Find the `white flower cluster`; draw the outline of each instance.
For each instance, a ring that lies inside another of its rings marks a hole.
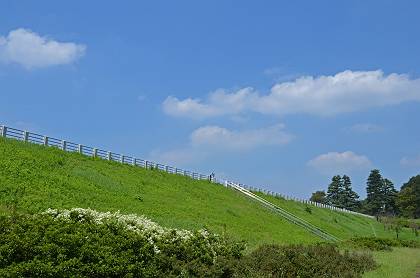
[[[64,210],[52,209],[50,208],[41,214],[53,216],[55,219],[70,220],[76,220],[80,222],[84,222],[91,221],[99,225],[110,223],[117,223],[128,230],[138,233],[146,237],[149,243],[153,246],[155,253],[159,253],[160,251],[156,243],[160,241],[179,242],[187,241],[198,235],[188,230],[176,229],[172,229],[163,227],[144,216],[143,215],[139,216],[135,214],[124,215],[119,212],[99,212],[91,209],[75,208],[68,210],[62,209]],[[200,230],[198,234],[204,238],[207,242],[207,245],[215,256],[215,253],[209,241],[209,237],[213,236],[217,237],[217,235],[210,235],[208,231],[204,230]]]

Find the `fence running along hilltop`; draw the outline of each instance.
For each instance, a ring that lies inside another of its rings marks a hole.
[[[145,168],[148,169],[158,169],[169,173],[183,175],[198,180],[209,180],[209,176],[204,174],[186,170],[150,161],[108,151],[72,142],[38,134],[2,125],[0,127],[0,136],[6,138],[10,138],[46,146],[56,147],[68,152],[76,152],[85,155],[108,160]],[[354,214],[371,218],[375,217],[368,215],[328,205],[297,198],[270,191],[223,179],[214,178],[210,181],[217,183],[233,188],[250,197],[259,201],[264,204],[269,203],[271,208],[284,210],[260,197],[252,192],[259,192],[276,197],[303,203],[309,205],[346,213]],[[282,216],[291,221],[283,213]]]

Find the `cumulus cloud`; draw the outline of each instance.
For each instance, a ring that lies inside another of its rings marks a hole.
[[[373,71],[352,71],[348,70],[329,76],[304,76],[289,82],[281,82],[273,86],[268,94],[261,94],[252,88],[244,88],[234,92],[230,92],[220,89],[210,94],[206,100],[188,98],[183,100],[175,97],[168,97],[163,103],[163,109],[168,115],[201,118],[238,114],[248,112],[254,112],[269,115],[280,115],[302,113],[325,116],[357,111],[374,107],[380,107],[397,104],[408,101],[420,101],[420,79],[412,79],[408,75],[393,73],[386,76],[381,70]]]
[[[266,146],[283,145],[288,143],[292,140],[294,136],[284,131],[284,124],[280,124],[274,126],[258,129],[239,131],[231,130],[217,126],[207,126],[201,127],[193,131],[190,138],[193,146],[202,146],[221,149],[236,150],[247,150],[262,146]]]
[[[86,49],[85,45],[68,42],[59,42],[47,37],[43,37],[29,30],[20,28],[12,31],[5,37],[0,36],[0,62],[18,64],[28,69],[45,67],[72,63],[85,54]]]
[[[367,157],[363,155],[358,155],[350,151],[346,151],[341,153],[337,152],[331,152],[324,154],[322,154],[309,161],[308,164],[310,166],[322,173],[329,175],[334,174],[345,173],[349,173],[355,171],[364,170],[369,169],[372,165],[371,161]]]
[[[182,167],[190,164],[191,163],[199,161],[204,158],[207,154],[201,151],[190,147],[186,147],[186,148],[170,150],[167,151],[157,150],[152,151],[149,155],[149,160],[167,164],[170,165],[175,165],[178,167]]]
[[[420,167],[420,155],[419,155],[415,157],[404,157],[400,160],[400,164],[403,166],[410,167]]]
[[[251,102],[255,100],[258,96],[253,90],[252,88],[243,88],[234,93],[230,94],[222,89],[217,90],[209,95],[207,102],[204,102],[199,99],[188,98],[183,100],[171,96],[167,97],[163,103],[164,112],[173,116],[185,116],[193,118],[206,118],[227,115],[236,115],[249,108],[252,104]]]
[[[367,123],[359,123],[361,124],[356,124],[352,126],[344,128],[343,130],[346,132],[351,133],[374,133],[383,131],[383,129],[381,126],[373,124]]]
[[[187,146],[183,148],[166,151],[157,150],[151,153],[150,157],[155,160],[176,165],[185,165],[202,160],[212,155],[228,152],[239,152],[250,151],[256,148],[266,146],[279,146],[287,144],[293,140],[294,136],[284,130],[286,127],[282,124],[257,129],[243,130],[231,130],[223,127],[215,126],[203,126],[193,131],[190,135],[190,140]]]

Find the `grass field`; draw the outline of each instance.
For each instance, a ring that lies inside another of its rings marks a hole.
[[[412,278],[416,277],[416,273],[420,273],[420,249],[398,248],[394,248],[393,252],[374,252],[373,254],[375,259],[381,266],[376,270],[365,274],[364,277],[369,278],[389,278],[393,277],[404,278]]]
[[[0,214],[9,214],[13,211],[35,213],[51,208],[71,208],[76,207],[91,208],[101,211],[115,211],[119,210],[123,213],[133,213],[146,215],[163,226],[190,229],[208,228],[217,233],[226,233],[236,239],[247,240],[251,249],[263,243],[311,243],[321,241],[317,237],[283,219],[260,205],[237,192],[222,186],[156,170],[150,170],[88,157],[51,148],[0,138]],[[307,212],[305,204],[272,197],[259,193],[262,197],[334,235],[342,239],[359,236],[395,237],[395,233],[384,230],[382,225],[373,219],[324,209],[311,206],[311,213]],[[376,271],[368,273],[365,277],[412,277],[420,263],[420,249],[395,248],[394,252],[374,252],[374,256],[381,265]],[[406,239],[415,239],[410,230],[404,229],[400,236]]]

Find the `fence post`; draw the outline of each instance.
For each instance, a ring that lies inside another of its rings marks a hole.
[[[169,166],[165,166],[165,171],[168,172],[169,172]]]
[[[136,164],[136,158],[133,158],[132,161],[132,165],[135,166]]]
[[[44,136],[44,146],[48,146],[48,137],[46,136]]]
[[[97,156],[97,152],[99,151],[95,148],[93,148],[93,157],[96,158]]]
[[[80,144],[78,144],[78,152],[81,154],[83,154],[83,146]]]
[[[28,142],[29,132],[28,131],[24,131],[23,134],[23,138],[25,142]]]
[[[124,155],[120,155],[120,162],[123,163],[124,163]]]
[[[7,128],[4,124],[2,127],[2,131],[1,135],[2,137],[6,137],[7,132]]]
[[[110,151],[107,153],[107,159],[110,161],[112,157],[112,155]]]
[[[66,151],[67,143],[65,140],[62,140],[61,144],[62,142],[62,150],[65,151]]]

